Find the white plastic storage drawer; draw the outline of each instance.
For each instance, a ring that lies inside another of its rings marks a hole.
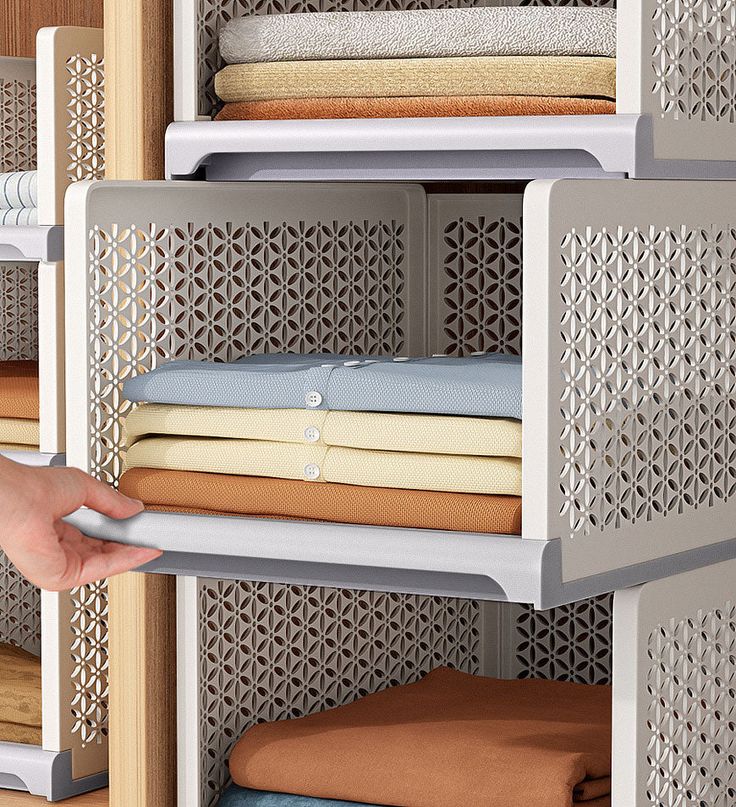
[[[724,559],[734,554],[731,424],[735,333],[732,272],[734,192],[729,183],[571,180],[532,182],[525,191],[523,234],[523,538],[450,532],[442,542],[430,531],[148,513],[122,526],[83,512],[77,517],[91,533],[168,550],[151,570],[530,602],[545,608]],[[436,259],[437,223],[454,199],[430,198],[429,260],[425,260],[425,195],[420,186],[176,183],[97,183],[72,189],[68,206],[67,297],[69,308],[69,456],[72,463],[114,482],[121,464],[123,404],[120,389],[123,379],[172,358],[227,359],[248,353],[321,349],[402,354],[468,350],[452,311],[454,291],[438,293],[439,276],[451,258]],[[502,266],[514,275],[498,317],[481,318],[481,349],[512,350],[520,317],[518,255],[510,227],[518,228],[518,197],[513,197],[500,249],[510,255]],[[316,229],[325,234],[322,249],[333,250],[335,232],[361,234],[361,251],[342,255],[341,267],[366,279],[365,265],[381,267],[351,304],[337,299],[336,274],[301,240]],[[304,286],[318,276],[329,291],[303,330]],[[365,232],[395,240],[377,264],[364,253],[378,247]],[[266,311],[257,301],[276,283],[283,298]],[[473,314],[472,283],[465,283],[463,309]],[[375,294],[392,288],[393,304]],[[334,328],[336,305],[345,324]],[[373,327],[353,328],[356,316]],[[288,287],[300,290],[291,303]]]

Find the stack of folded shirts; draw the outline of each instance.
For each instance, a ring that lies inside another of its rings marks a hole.
[[[120,489],[156,509],[505,534],[520,534],[521,488],[521,364],[519,358],[490,354],[468,358],[374,359],[328,355],[255,356],[233,364],[176,361],[126,383],[124,395],[140,405],[126,418],[128,450]]]
[[[37,210],[38,201],[37,184],[37,173],[33,171],[0,173],[0,225],[34,225],[38,223]]]
[[[216,118],[222,120],[602,114],[615,113],[616,11],[607,8],[476,7],[472,8],[395,11],[305,13],[244,17],[230,21],[220,35],[220,51],[226,66],[216,75],[215,91],[225,105]]]
[[[0,451],[21,450],[38,450],[39,438],[39,388],[37,363],[32,361],[0,361]]]
[[[235,785],[225,792],[218,807],[330,807],[347,803],[412,807],[448,807],[478,805],[485,807],[565,807],[580,803],[593,807],[609,807],[611,787],[611,689],[606,686],[592,686],[556,681],[490,679],[440,667],[415,684],[392,688],[363,698],[351,704],[298,719],[261,724],[249,729],[235,746],[230,759],[230,772]]]

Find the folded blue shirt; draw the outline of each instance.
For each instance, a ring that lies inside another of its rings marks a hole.
[[[309,408],[341,411],[369,411],[514,418],[522,419],[522,365],[519,357],[496,354],[484,354],[461,358],[443,357],[399,359],[340,356],[329,354],[255,355],[230,364],[192,361],[175,361],[129,380],[124,387],[124,395],[129,401],[180,405],[246,408]]]
[[[224,791],[216,807],[370,807],[356,802],[348,802],[339,800],[315,798],[285,793],[278,793],[252,790],[233,785]]]

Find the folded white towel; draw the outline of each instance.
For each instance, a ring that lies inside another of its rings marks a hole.
[[[28,208],[0,209],[0,225],[14,225],[18,226],[29,225],[37,225],[38,219],[37,208],[33,208],[27,207]]]
[[[38,203],[37,184],[37,173],[33,170],[20,172],[0,173],[0,210],[5,210],[36,207]]]
[[[301,13],[242,17],[231,20],[220,34],[220,53],[226,63],[237,64],[260,62],[500,55],[525,55],[616,56],[616,12],[612,9],[573,7],[474,7],[470,8],[396,11]]]

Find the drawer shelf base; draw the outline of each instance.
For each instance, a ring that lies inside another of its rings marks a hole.
[[[175,179],[205,178],[214,181],[431,181],[454,180],[518,180],[572,178],[736,178],[736,162],[665,160],[654,159],[651,117],[645,115],[619,114],[599,116],[554,116],[478,118],[249,121],[205,121],[173,123],[167,131],[166,160],[168,177]]]
[[[62,225],[45,226],[39,225],[32,226],[10,225],[0,226],[0,261],[39,262],[58,262],[63,260],[64,252],[64,230]]]
[[[560,540],[538,540],[509,536],[295,521],[148,512],[120,523],[83,509],[66,519],[90,536],[164,550],[162,557],[142,568],[145,572],[384,591],[528,603],[542,610],[736,557],[736,539],[715,544],[595,576],[567,582],[563,580],[562,548]]]

